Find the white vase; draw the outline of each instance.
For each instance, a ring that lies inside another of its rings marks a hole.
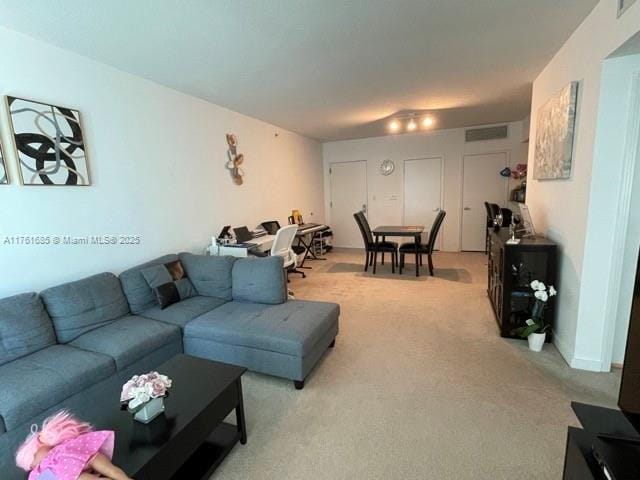
[[[159,415],[165,411],[163,397],[158,397],[160,398],[155,398],[144,404],[143,408],[134,414],[134,419],[139,422],[146,424],[151,422],[155,418]]]
[[[537,352],[539,352],[542,350],[544,343],[546,339],[546,333],[532,333],[527,337],[529,345],[530,350]]]

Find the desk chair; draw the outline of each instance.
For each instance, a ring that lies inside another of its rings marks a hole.
[[[375,265],[377,262],[377,254],[379,251],[382,255],[382,264],[384,264],[384,253],[387,252],[391,253],[392,261],[392,273],[395,273],[395,267],[398,262],[397,251],[398,243],[389,241],[375,242],[367,219],[363,212],[361,210],[353,215],[361,233],[363,239],[366,256],[364,271],[367,271],[369,265],[374,265],[374,275],[375,273]]]
[[[296,273],[301,274],[303,278],[307,277],[305,273],[297,269],[297,264],[298,256],[292,248],[292,244],[298,229],[298,225],[290,225],[279,229],[276,233],[274,241],[270,252],[272,256],[280,256],[284,258],[284,268],[287,274],[287,281],[289,273]]]
[[[425,254],[428,256],[428,264],[430,275],[434,276],[433,269],[432,255],[437,237],[438,233],[446,215],[445,210],[440,210],[437,215],[429,232],[428,242],[425,244],[419,244],[418,251],[420,254],[420,263],[422,266],[422,255]],[[405,254],[414,254],[415,250],[415,242],[408,242],[403,244],[399,247],[400,257],[400,265],[399,267],[401,275],[404,267]]]
[[[276,220],[271,221],[266,221],[261,223],[261,225],[269,235],[276,235],[281,228],[280,223]],[[300,240],[298,239],[298,245],[292,245],[291,248],[297,256],[304,255],[306,248],[300,244]],[[302,274],[303,278],[305,277],[304,273],[300,271],[295,271],[292,273],[298,273]],[[305,268],[309,269],[312,267],[298,267],[301,268]]]

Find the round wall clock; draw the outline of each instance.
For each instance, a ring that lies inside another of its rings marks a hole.
[[[395,169],[395,165],[393,161],[389,159],[385,159],[380,165],[379,170],[382,175],[387,176],[391,174]]]

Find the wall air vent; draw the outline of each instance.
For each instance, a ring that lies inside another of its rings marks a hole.
[[[465,138],[466,142],[485,141],[487,140],[502,139],[508,138],[508,125],[502,125],[504,126],[488,127],[469,129],[465,130]]]

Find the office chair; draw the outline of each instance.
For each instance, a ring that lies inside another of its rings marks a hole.
[[[418,251],[420,255],[420,264],[422,264],[422,255],[425,254],[428,256],[428,266],[431,277],[434,275],[433,270],[432,254],[435,246],[435,242],[441,226],[447,213],[443,210],[440,210],[437,215],[429,232],[429,237],[426,244],[419,244]],[[404,267],[405,259],[405,254],[413,254],[415,251],[415,242],[408,242],[403,244],[399,247],[400,257],[400,275]]]
[[[269,235],[276,235],[278,231],[282,228],[277,220],[267,221],[261,223],[261,225]],[[292,245],[291,247],[295,254],[299,256],[303,256],[307,248],[300,244],[299,238],[297,245]],[[293,273],[304,273],[299,271]],[[311,268],[309,267],[301,267],[304,268]]]
[[[270,252],[273,257],[275,255],[283,257],[284,261],[284,268],[287,274],[287,281],[289,273],[297,273],[302,275],[302,278],[306,278],[306,274],[303,272],[297,269],[297,264],[298,256],[292,248],[292,244],[299,226],[295,225],[290,225],[279,229],[276,233],[274,241]]]

